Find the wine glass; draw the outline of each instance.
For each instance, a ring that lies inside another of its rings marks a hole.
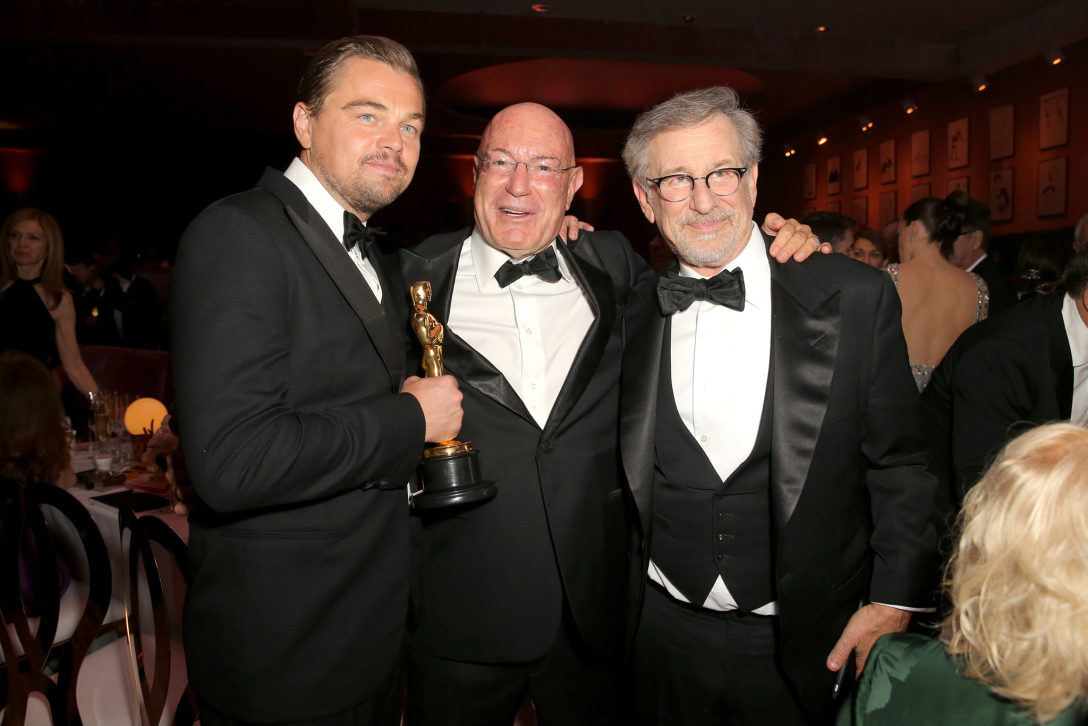
[[[107,406],[107,396],[106,392],[101,391],[97,393],[89,393],[90,410],[92,415],[91,422],[92,439],[94,443],[92,447],[95,451],[99,451],[99,444],[104,448],[108,448],[110,433],[110,419]]]

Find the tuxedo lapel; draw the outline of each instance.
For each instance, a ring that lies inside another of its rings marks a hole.
[[[1071,417],[1073,386],[1073,374],[1072,357],[1062,313],[1062,306],[1065,294],[1060,291],[1051,295],[1045,304],[1047,332],[1049,343],[1049,361],[1055,381],[1055,398],[1059,415],[1062,420],[1067,420]]]
[[[413,250],[403,250],[401,257],[403,273],[407,282],[430,281],[432,289],[432,299],[429,311],[444,325],[448,322],[456,273],[464,240],[469,236],[471,229],[455,233],[442,235],[424,242]],[[443,361],[447,372],[455,376],[461,384],[471,386],[484,395],[535,425],[535,421],[523,402],[500,371],[489,361],[468,344],[446,325],[443,348]]]
[[[385,311],[340,243],[297,187],[281,175],[266,172],[259,183],[274,193],[284,204],[288,217],[350,306],[362,322],[395,387],[399,386],[404,377],[405,364],[403,350],[397,343],[398,338],[394,333]],[[397,293],[386,288],[384,295]]]
[[[616,304],[611,278],[596,267],[580,261],[561,241],[557,246],[589,302],[594,318],[571,365],[551,412],[546,427],[552,429],[564,421],[594,375],[612,333],[616,312]]]
[[[779,264],[771,261],[773,374],[772,485],[775,522],[780,531],[788,522],[804,487],[827,406],[840,338],[840,294],[837,290],[828,295],[801,265],[794,263]]]
[[[655,297],[648,296],[638,301],[629,311],[627,318],[632,324],[625,332],[621,394],[620,442],[624,470],[636,505],[643,534],[649,532],[651,513],[655,455],[655,427],[661,371],[662,347],[665,341],[668,319],[661,315]]]

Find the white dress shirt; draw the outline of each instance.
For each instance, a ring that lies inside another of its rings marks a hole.
[[[346,210],[330,194],[306,165],[296,157],[285,171],[284,176],[296,185],[328,226],[338,240],[343,241],[344,221],[343,215]],[[351,250],[344,250],[358,269],[380,304],[382,298],[382,292],[380,280],[373,265],[366,257],[361,245],[357,245]]]
[[[1088,327],[1081,318],[1074,299],[1066,294],[1063,301],[1062,316],[1071,354],[1073,369],[1073,391],[1070,421],[1082,425],[1088,425]]]
[[[743,250],[726,268],[742,270],[745,284],[745,308],[741,312],[706,301],[696,301],[687,310],[673,314],[671,322],[671,379],[673,395],[682,421],[703,450],[723,482],[749,457],[757,437],[763,409],[769,369],[771,338],[771,315],[770,268],[763,239],[754,222],[749,239]],[[737,609],[737,603],[719,575],[702,607],[721,611]],[[677,600],[688,601],[651,559],[649,577],[660,584]],[[763,615],[777,614],[776,602],[770,602],[752,612]],[[700,277],[682,262],[679,275],[687,277]]]
[[[594,318],[590,303],[572,274],[563,254],[555,250],[562,279],[552,284],[532,275],[526,275],[505,288],[499,286],[493,275],[510,258],[503,252],[488,245],[475,229],[463,244],[455,277],[448,323],[449,328],[499,370],[522,400],[538,425],[544,427],[575,357]]]

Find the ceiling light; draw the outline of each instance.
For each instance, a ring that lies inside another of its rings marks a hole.
[[[787,143],[784,147],[784,157],[790,157],[796,155],[796,149],[792,146]]]
[[[816,32],[821,33],[826,32],[828,26],[820,25],[816,27]]]
[[[972,86],[976,92],[982,92],[988,87],[985,76],[981,74],[975,74],[971,79]]]
[[[1056,47],[1052,47],[1047,49],[1045,56],[1048,62],[1052,65],[1059,65],[1064,59],[1064,57],[1060,50]]]
[[[827,143],[828,141],[828,137],[823,135],[821,135],[817,137],[817,142],[816,140],[817,145],[821,146]]]
[[[918,110],[918,106],[912,99],[908,98],[904,98],[902,102],[902,107],[905,113],[909,115],[913,113]]]
[[[859,127],[862,132],[866,132],[873,127],[873,122],[869,118],[864,116],[859,116],[858,121]]]
[[[683,22],[689,24],[693,22],[694,22],[695,18],[691,15],[683,15],[682,18]]]
[[[531,13],[540,14],[545,14],[551,11],[553,9],[550,5],[543,3],[535,3],[530,6]]]

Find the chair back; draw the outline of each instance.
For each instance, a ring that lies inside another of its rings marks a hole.
[[[30,697],[36,693],[45,697],[54,724],[81,724],[76,706],[76,682],[81,664],[105,619],[110,602],[112,581],[106,545],[87,508],[66,491],[54,485],[43,483],[24,486],[4,479],[0,483],[0,625],[0,643],[6,676],[3,688],[6,692],[3,726],[22,726]],[[58,633],[62,601],[58,555],[81,556],[86,569],[88,594],[70,631]],[[28,614],[20,582],[20,569],[36,568],[34,597],[39,611],[36,616]],[[42,508],[51,507],[62,521],[51,525]],[[57,668],[56,682],[47,675],[46,664]],[[63,531],[75,531],[76,541],[58,534]]]
[[[171,655],[181,656],[180,642],[173,637],[176,623],[171,621],[170,604],[164,594],[173,590],[167,584],[165,579],[180,577],[187,588],[188,582],[187,560],[188,552],[186,544],[164,521],[154,516],[137,517],[129,508],[120,509],[120,525],[123,542],[125,533],[129,533],[128,584],[126,602],[130,615],[127,621],[127,635],[148,723],[158,724],[181,677],[185,676],[183,658]],[[183,692],[169,721],[181,725],[192,724],[198,711],[196,699],[185,677]],[[141,582],[146,584],[150,614],[143,613],[143,601],[140,595]],[[154,650],[149,659],[145,636],[150,631]],[[151,628],[144,627],[149,619]],[[171,673],[176,668],[182,673]]]

